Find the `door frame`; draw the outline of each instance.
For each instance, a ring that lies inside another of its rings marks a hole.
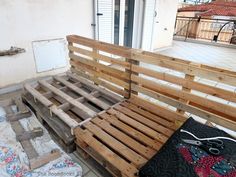
[[[132,47],[135,48],[141,48],[142,46],[143,32],[144,16],[144,12],[145,6],[144,8],[145,2],[147,0],[135,0],[134,7],[133,27],[132,40]],[[125,4],[126,0],[120,0],[120,12],[119,31],[119,45],[124,45],[124,35],[125,15]],[[95,23],[94,30],[94,39],[98,40],[99,38],[99,24],[97,15],[98,11],[98,5],[97,1],[99,0],[93,0],[94,8],[94,25]],[[114,42],[114,30],[113,29],[113,35],[112,37],[113,39],[113,44]],[[115,5],[115,0],[113,0],[113,10]],[[114,10],[113,12],[113,20],[114,18]],[[113,22],[113,28],[114,29],[114,21]]]

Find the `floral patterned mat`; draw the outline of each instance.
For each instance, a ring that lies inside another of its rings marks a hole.
[[[11,128],[11,124],[4,119],[1,119],[0,124],[0,177],[60,177],[76,177],[74,176],[81,177],[82,175],[82,169],[80,165],[72,160],[68,155],[61,150],[61,157],[35,170],[31,171],[29,169],[29,164],[28,159],[24,151],[19,142],[16,141],[15,134]],[[45,153],[49,152],[53,149],[57,148],[61,148],[52,140],[47,131],[38,121],[34,115],[30,118],[24,119],[20,121],[25,130],[29,130],[33,127],[38,127],[38,126],[42,127],[44,131],[44,135],[35,139],[31,141],[33,145],[39,154],[39,155],[43,155]],[[0,109],[0,116],[3,117],[5,116],[4,111],[1,107]]]

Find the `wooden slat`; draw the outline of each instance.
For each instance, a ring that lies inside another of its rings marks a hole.
[[[108,122],[112,124],[113,126],[117,127],[124,132],[133,138],[141,142],[147,146],[149,146],[156,150],[159,150],[162,145],[161,143],[156,140],[153,139],[147,136],[141,132],[130,126],[126,124],[119,120],[118,119],[118,118],[113,115],[107,115],[106,117],[102,116],[105,114],[101,114],[103,115],[99,115],[103,118]]]
[[[121,61],[121,60],[106,56],[98,53],[93,53],[95,52],[84,49],[73,46],[71,46],[69,45],[68,47],[70,51],[76,52],[81,54],[84,55],[94,58],[97,58],[98,59],[112,64],[119,65],[127,69],[130,69],[130,65],[129,63],[125,61]]]
[[[83,77],[92,81],[97,84],[102,86],[122,96],[126,97],[128,95],[127,91],[126,91],[121,88],[119,88],[113,85],[109,82],[107,82],[103,80],[97,78],[97,77],[87,74],[83,73],[79,70],[74,68],[71,68],[71,70],[72,72],[77,74],[78,75],[83,76]]]
[[[83,37],[75,35],[68,35],[67,38],[68,42],[79,44],[99,50],[110,53],[116,55],[121,56],[126,58],[130,58],[131,55],[130,50],[131,49],[122,46],[118,46],[116,45],[103,42],[98,41]]]
[[[152,103],[137,96],[132,94],[130,100],[129,98],[129,102],[130,102],[147,110],[148,110],[153,113],[157,115],[159,115],[170,121],[175,122],[176,120],[182,122],[184,122],[188,119],[182,115],[179,114],[174,111],[168,109],[153,103]]]
[[[21,97],[18,97],[13,99],[17,107],[18,111],[18,112],[22,113],[26,113],[30,111],[28,109],[22,102],[22,101]]]
[[[128,176],[132,176],[134,177],[138,170],[132,165],[120,157],[115,153],[108,148],[103,144],[93,137],[92,133],[89,132],[80,128],[76,128],[75,131],[75,133],[77,137],[79,140],[84,142],[94,150],[98,152],[102,157],[110,163],[112,164],[118,169]],[[134,175],[131,175],[132,174]]]
[[[182,109],[195,115],[197,115],[205,119],[213,122],[219,125],[225,126],[227,128],[231,129],[235,131],[236,129],[235,122],[233,121],[217,115],[203,110],[199,108],[194,107],[190,105],[187,105],[184,103],[179,102],[179,101],[153,91],[143,87],[141,87],[134,85],[133,88],[136,91],[144,94],[159,100],[169,104],[177,108]]]
[[[118,129],[110,125],[110,123],[104,120],[98,119],[100,118],[94,118],[96,119],[92,119],[91,121],[111,135],[126,145],[133,150],[137,152],[147,159],[149,159],[157,152],[152,149],[141,144],[135,140]],[[109,116],[105,113],[99,116],[102,118],[105,117],[105,118],[109,118]]]
[[[104,109],[108,109],[110,107],[109,105],[105,103],[93,96],[89,94],[83,90],[71,83],[60,77],[56,76],[54,78],[58,81],[62,83],[69,88],[82,96],[93,103],[100,107]]]
[[[133,81],[137,82],[143,86],[152,90],[156,92],[168,94],[178,98],[180,98],[184,100],[188,100],[195,103],[205,107],[211,109],[221,112],[227,115],[232,116],[236,121],[236,110],[234,107],[227,105],[211,100],[202,97],[194,94],[183,91],[173,88],[172,88],[169,86],[162,85],[152,81],[133,75],[131,77]]]
[[[110,147],[123,156],[133,163],[135,166],[139,167],[142,165],[144,165],[147,160],[129,148],[111,136],[100,128],[94,124],[93,124],[90,122],[86,123],[83,126],[97,137],[103,141],[103,143],[107,144]]]
[[[88,67],[77,61],[75,61],[71,60],[70,62],[72,66],[81,70],[84,71],[91,73],[94,77],[98,77],[104,79],[108,81],[124,88],[129,89],[129,85],[126,81],[122,80],[121,79],[110,75],[102,72],[98,72],[94,70],[93,69]]]
[[[150,120],[142,116],[141,115],[134,112],[129,109],[128,109],[125,107],[119,106],[121,105],[117,105],[113,108],[123,113],[124,114],[125,114],[141,123],[153,129],[158,132],[163,133],[161,134],[167,135],[165,136],[161,135],[159,136],[163,137],[163,141],[165,141],[167,137],[166,136],[170,137],[173,133],[173,131],[156,123],[156,122]]]
[[[193,81],[194,80],[194,76],[193,76],[186,74],[185,76],[185,80],[189,81]],[[182,90],[186,92],[191,93],[191,89],[187,86],[182,86]],[[187,104],[189,103],[189,100],[187,100],[180,98],[179,100]],[[186,113],[185,112],[184,110],[178,109],[176,111],[182,114]]]
[[[51,112],[58,116],[59,118],[71,128],[73,129],[74,128],[80,125],[79,124],[79,123],[70,117],[70,116],[60,109],[58,109],[55,105],[50,108]]]
[[[96,115],[96,112],[95,112],[82,104],[76,100],[66,94],[60,90],[51,85],[44,80],[40,80],[39,83],[43,86],[50,90],[55,94],[61,97],[71,104],[72,105],[79,109],[82,112],[86,114],[88,114],[88,116],[92,117]]]
[[[28,84],[25,84],[24,87],[32,96],[41,102],[44,106],[49,107],[53,105],[54,104],[50,101],[39,92],[33,88]]]
[[[167,141],[167,137],[165,137],[161,134],[148,127],[137,121],[131,118],[120,112],[113,109],[109,109],[108,112],[110,114],[114,115],[120,120],[132,126],[133,126],[140,131],[149,136],[157,140],[162,143],[165,143]]]
[[[25,140],[20,142],[23,148],[29,159],[30,160],[34,158],[38,157],[38,153],[37,152],[34,148],[32,144],[29,140]],[[25,131],[23,127],[19,121],[13,121],[15,122],[11,122],[11,126],[17,136],[18,135],[24,133],[24,131]],[[6,106],[8,107],[4,107],[4,109],[7,115],[11,114],[10,115],[14,114],[13,110],[12,110],[11,106]]]
[[[126,106],[124,107],[128,108],[133,111],[153,121],[157,123],[173,130],[176,130],[175,124],[174,123],[167,120],[150,112],[145,110],[142,108],[135,105],[131,103],[126,102],[122,102],[121,105]]]
[[[36,128],[35,128],[31,131],[26,131],[21,134],[17,134],[16,136],[16,140],[19,141],[21,141],[33,139],[37,137],[39,137],[43,135],[43,129],[40,127]]]
[[[52,161],[59,158],[60,156],[61,158],[61,153],[59,149],[55,149],[53,150],[49,153],[43,155],[32,159],[30,161],[30,169],[33,170],[38,168],[50,162],[51,161]]]
[[[94,68],[94,69],[108,74],[121,79],[127,79],[129,78],[129,74],[123,71],[110,67],[107,66],[94,61],[89,59],[84,58],[80,56],[78,56],[74,54],[69,54],[69,57],[74,60],[78,63],[78,62],[83,64],[86,65],[87,65]]]
[[[109,97],[117,102],[123,101],[121,100],[123,99],[119,96],[115,94],[111,94],[113,93],[106,91],[108,90],[102,89],[102,88],[95,85],[91,83],[87,80],[85,78],[78,76],[80,75],[76,75],[69,73],[66,74],[69,76],[69,77],[74,79],[80,82],[81,83],[85,84],[94,89],[98,91],[104,95],[107,95],[105,96]]]
[[[231,101],[236,102],[236,93],[219,88],[212,86],[203,84],[195,81],[189,80],[172,75],[167,73],[163,73],[146,68],[140,66],[132,65],[132,70],[138,73],[147,75],[148,76],[175,84],[191,89],[198,91],[227,100]]]
[[[223,69],[206,66],[199,64],[178,59],[165,56],[164,55],[145,52],[141,53],[133,52],[132,57],[132,59],[142,62],[160,66],[168,68],[185,73],[186,74],[197,76],[216,81],[236,86],[236,73],[232,71],[228,71]]]

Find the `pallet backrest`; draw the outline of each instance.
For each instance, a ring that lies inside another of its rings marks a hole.
[[[130,84],[130,73],[125,71],[130,70],[130,64],[128,60],[131,54],[129,48],[119,46],[86,38],[74,35],[69,35],[71,36],[67,36],[68,46],[69,51],[70,63],[72,67],[72,72],[75,72],[92,81],[96,84],[104,87],[126,98],[130,97],[129,96]]]
[[[66,37],[69,43],[69,55],[71,59],[72,71],[77,73],[91,80],[96,84],[101,85],[127,98],[145,98],[169,108],[177,113],[180,117],[192,115],[201,117],[209,121],[236,131],[236,72],[226,70],[192,62],[148,52],[114,45],[74,35]]]
[[[131,89],[133,93],[131,96],[135,94],[141,97],[145,97],[154,100],[160,101],[180,114],[195,115],[215,123],[231,129],[235,131],[236,129],[236,95],[235,91],[236,85],[236,72],[226,70],[195,63],[148,52],[142,51],[133,51],[131,59],[135,61],[131,67],[131,82],[132,80]]]

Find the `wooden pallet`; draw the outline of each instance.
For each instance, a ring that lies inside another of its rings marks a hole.
[[[29,162],[29,166],[31,170],[37,169],[38,168],[48,163],[49,162],[58,158],[61,156],[60,151],[59,149],[55,149],[48,153],[41,156],[40,157],[38,153],[35,149],[30,140],[43,135],[43,130],[41,127],[37,127],[32,130],[26,132],[24,128],[21,124],[19,120],[22,119],[27,118],[32,116],[32,114],[28,108],[23,104],[22,99],[20,96],[16,96],[18,97],[11,98],[7,100],[4,100],[0,102],[0,106],[2,106],[6,113],[6,118],[10,123],[12,128],[16,135],[16,141],[20,142],[28,158]],[[16,111],[13,110],[12,106],[16,106]]]
[[[48,128],[49,132],[53,132],[53,136],[57,138],[66,152],[71,152],[75,149],[73,131],[75,127],[82,125],[82,124],[98,114],[98,113],[108,109],[113,105],[121,101],[122,99],[121,97],[115,94],[95,85],[91,83],[87,80],[81,77],[71,73],[67,73],[67,75],[63,76],[55,76],[48,80],[42,80],[38,81],[36,85],[25,84],[24,88],[25,88],[24,100],[35,112],[37,116],[46,127]]]
[[[150,109],[151,104],[143,102],[147,105],[140,106],[135,99],[130,99],[119,104],[100,114],[95,118],[75,129],[76,141],[76,145],[97,160],[115,176],[135,176],[142,165],[146,163],[162,146],[179,126],[176,123],[176,119],[170,114],[177,114],[179,121],[184,121],[187,119],[176,113],[163,108],[158,109]]]

